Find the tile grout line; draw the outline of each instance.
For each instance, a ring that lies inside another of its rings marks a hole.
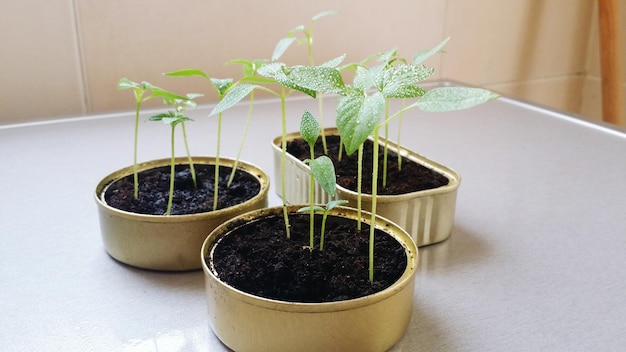
[[[84,51],[79,15],[80,15],[77,0],[71,0],[74,24],[75,37],[77,52],[77,56],[79,67],[79,84],[82,95],[82,100],[81,104],[83,109],[83,113],[88,114],[91,110],[91,103],[87,89],[88,85],[86,65]]]

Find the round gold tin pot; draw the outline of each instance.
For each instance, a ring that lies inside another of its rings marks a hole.
[[[387,141],[389,150],[401,154],[406,158],[442,174],[449,179],[448,185],[434,189],[415,192],[399,195],[385,196],[377,195],[377,214],[396,223],[410,234],[418,246],[428,245],[446,240],[451,234],[453,227],[456,204],[457,190],[460,185],[461,179],[460,175],[452,169],[404,148],[400,148],[397,144],[391,141]],[[285,194],[281,194],[281,189],[277,186],[277,191],[287,204],[307,204],[310,175],[310,167],[288,153],[286,164]],[[281,136],[274,138],[272,144],[274,155],[274,166],[275,178],[279,183],[281,179]],[[357,193],[337,185],[337,192],[334,198],[348,200],[351,207],[357,207]],[[315,202],[324,204],[333,199],[316,183],[315,196]],[[362,206],[364,210],[371,210],[371,195],[362,194]],[[338,135],[338,130],[334,128],[325,128],[325,136]],[[302,137],[299,133],[290,133],[287,137],[287,141]],[[381,137],[381,146],[386,140]]]
[[[138,214],[117,209],[106,204],[103,197],[108,186],[116,180],[133,173],[132,166],[115,171],[102,179],[97,186],[94,195],[97,204],[104,247],[111,257],[119,261],[139,268],[168,271],[182,271],[200,269],[202,265],[198,257],[203,241],[215,227],[240,214],[256,209],[267,207],[267,196],[269,188],[269,179],[261,169],[251,164],[239,161],[238,168],[256,178],[260,182],[261,188],[259,194],[244,203],[231,207],[215,211],[188,215],[174,215],[170,216]],[[138,171],[170,165],[170,159],[160,159],[138,164]],[[215,157],[193,157],[195,164],[215,164]],[[220,158],[220,166],[233,167],[234,159]],[[175,164],[187,164],[187,157],[175,158]]]
[[[407,267],[398,281],[383,291],[356,299],[324,303],[309,303],[287,302],[263,298],[240,291],[223,282],[217,277],[212,268],[211,254],[221,238],[244,224],[266,216],[282,215],[282,206],[251,211],[217,227],[205,240],[201,254],[204,273],[210,325],[217,337],[230,348],[236,351],[383,351],[392,347],[404,334],[410,321],[413,308],[415,274],[418,266],[417,247],[407,233],[396,225],[381,218],[377,219],[375,226],[392,236],[404,246],[407,259]],[[356,210],[344,207],[337,207],[331,210],[331,215],[356,220]],[[289,212],[294,213],[300,206],[289,206]],[[364,215],[364,221],[369,223],[370,215]]]

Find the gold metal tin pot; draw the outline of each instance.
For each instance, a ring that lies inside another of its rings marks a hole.
[[[268,202],[269,178],[259,167],[239,160],[238,169],[246,172],[258,180],[261,186],[259,194],[244,203],[231,207],[211,212],[186,215],[174,215],[170,216],[137,214],[120,210],[109,206],[104,200],[104,194],[110,183],[133,173],[133,166],[127,167],[114,172],[103,178],[96,187],[95,198],[98,208],[103,244],[109,255],[119,261],[139,268],[168,271],[182,271],[200,269],[202,265],[198,257],[203,241],[215,227],[240,214],[256,209],[267,207]],[[160,159],[138,164],[138,171],[170,165],[170,159]],[[193,162],[199,164],[215,164],[215,157],[194,157]],[[234,159],[220,158],[220,165],[230,167],[234,165]],[[187,164],[187,157],[175,158],[175,164]]]
[[[387,141],[389,149],[407,158],[442,174],[449,179],[448,185],[434,189],[415,192],[399,195],[377,195],[377,214],[394,222],[403,228],[411,235],[419,247],[440,242],[448,239],[453,229],[457,190],[461,181],[460,175],[452,169],[404,148],[399,148],[397,144],[391,141]],[[274,169],[278,195],[282,197],[287,204],[308,204],[308,190],[310,178],[310,167],[291,155],[287,154],[286,165],[285,194],[283,195],[280,185],[281,177],[281,136],[273,140],[272,145],[274,153]],[[348,200],[351,207],[357,207],[357,193],[339,186],[335,198]],[[315,202],[325,204],[332,198],[316,183],[315,196]],[[362,206],[364,210],[371,210],[371,195],[362,194]],[[325,128],[325,135],[338,135],[338,130],[334,128]],[[297,132],[286,135],[288,141],[302,137]],[[381,145],[385,143],[385,139],[380,137]]]
[[[407,258],[407,268],[399,280],[388,288],[375,294],[351,300],[325,303],[309,303],[287,302],[263,298],[240,291],[221,281],[204,259],[210,256],[214,247],[221,238],[245,223],[267,216],[282,215],[282,206],[251,211],[217,227],[206,239],[202,248],[202,256],[210,325],[217,337],[230,348],[237,351],[384,351],[392,347],[404,334],[410,321],[413,308],[415,274],[418,266],[418,249],[409,235],[397,225],[378,217],[375,226],[391,235],[403,245]],[[345,207],[337,207],[331,210],[332,215],[356,220],[356,210]],[[290,213],[294,213],[301,206],[289,206]],[[369,223],[370,216],[364,212],[364,222]]]

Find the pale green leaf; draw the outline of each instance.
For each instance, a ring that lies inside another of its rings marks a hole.
[[[313,147],[320,133],[321,128],[318,122],[314,116],[307,110],[302,115],[300,130],[301,135],[305,141],[309,144],[310,147]]]
[[[246,84],[238,84],[229,89],[219,102],[214,108],[208,116],[213,116],[225,111],[236,104],[240,101],[256,88],[256,85]]]
[[[222,97],[233,84],[233,79],[229,78],[223,79],[214,78],[210,78],[210,80],[219,96]]]
[[[295,66],[288,68],[284,68],[285,76],[296,86],[301,87],[318,92],[341,94],[345,92],[345,85],[340,73],[337,69],[331,67],[313,66]]]
[[[435,54],[441,51],[444,46],[446,45],[450,38],[449,36],[435,47],[429,50],[418,52],[414,57],[413,63],[415,64],[419,64],[423,62]]]
[[[320,156],[314,160],[310,161],[309,165],[312,173],[315,180],[322,188],[327,193],[331,196],[334,196],[336,191],[336,178],[334,166],[331,159],[326,156]]]
[[[346,200],[342,199],[337,199],[339,200],[333,200],[327,203],[326,207],[326,211],[330,211],[331,210],[337,206],[341,206],[339,205],[350,203]]]
[[[310,206],[306,206],[298,209],[297,212],[302,213],[308,212],[312,209],[311,208]],[[313,206],[312,208],[314,212],[318,213],[321,212],[323,213],[325,209],[320,206]]]
[[[401,64],[403,65],[391,66],[384,70],[380,76],[379,88],[385,97],[386,98],[409,98],[421,96],[425,94],[425,90],[417,85],[417,83],[431,76],[435,69],[422,65],[413,65]]]
[[[316,15],[312,17],[312,22],[315,22],[321,18],[326,16],[338,14],[338,12],[333,10],[329,10],[316,14]]]
[[[293,43],[296,39],[292,37],[288,37],[280,40],[277,44],[272,55],[272,57],[271,61],[275,61],[279,59],[284,53]]]
[[[497,98],[499,95],[488,90],[479,88],[459,87],[441,87],[430,90],[424,94],[416,104],[422,110],[432,112],[438,112],[460,110],[470,108],[475,106]]]
[[[337,116],[336,123],[345,146],[347,154],[351,154],[359,148],[359,147],[373,131],[380,118],[384,111],[385,105],[385,99],[379,91],[370,96],[356,95],[350,95],[342,98],[337,108]]]
[[[164,74],[165,76],[182,77],[199,76],[204,78],[210,81],[210,77],[203,71],[199,69],[196,69],[192,68],[190,69],[186,69],[165,73]]]

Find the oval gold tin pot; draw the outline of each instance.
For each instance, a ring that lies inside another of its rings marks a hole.
[[[436,243],[446,240],[450,236],[453,227],[457,193],[461,180],[460,175],[452,169],[404,148],[400,148],[395,142],[387,141],[389,149],[398,154],[399,149],[402,156],[442,174],[449,179],[448,185],[433,189],[399,195],[385,196],[377,195],[377,214],[394,222],[403,228],[411,235],[418,246],[422,246]],[[310,167],[288,153],[286,163],[286,177],[285,195],[278,186],[277,191],[287,204],[308,204],[308,189],[310,177]],[[275,178],[280,183],[281,175],[280,171],[281,157],[281,136],[273,140]],[[336,199],[343,199],[349,201],[349,206],[356,207],[357,203],[357,193],[337,185]],[[315,195],[315,202],[325,204],[332,199],[320,186],[316,184]],[[362,194],[362,206],[364,210],[371,210],[371,195]],[[334,128],[325,128],[325,135],[338,135],[338,130]],[[287,141],[302,137],[299,133],[290,133],[287,137]],[[382,146],[385,142],[385,138],[380,138]]]
[[[213,271],[210,256],[220,239],[237,228],[262,217],[282,215],[282,206],[254,211],[240,216],[216,228],[206,239],[202,248],[202,261],[204,273],[210,325],[217,337],[230,348],[236,351],[383,351],[392,347],[404,334],[410,321],[413,308],[415,274],[418,264],[417,248],[409,235],[396,225],[379,217],[375,226],[391,235],[403,245],[407,258],[407,268],[397,282],[383,291],[356,299],[324,303],[309,303],[287,302],[264,298],[249,294],[236,289],[221,281]],[[329,213],[335,216],[356,219],[356,210],[345,207],[336,207]],[[299,206],[289,206],[290,213],[295,213]],[[370,215],[364,215],[364,221],[369,223]]]
[[[139,268],[168,271],[182,271],[200,269],[202,265],[198,258],[198,254],[206,237],[215,227],[240,214],[256,209],[267,207],[267,196],[269,188],[269,180],[266,174],[258,167],[245,162],[239,161],[237,168],[248,173],[258,180],[261,186],[259,194],[239,205],[215,211],[188,215],[174,215],[170,216],[138,214],[117,209],[106,204],[103,197],[108,186],[116,180],[133,173],[133,166],[127,167],[114,172],[103,178],[96,187],[95,194],[104,246],[109,255],[119,261]],[[138,164],[138,171],[170,165],[170,159],[160,159]],[[215,157],[193,157],[194,164],[215,164]],[[220,166],[233,167],[234,159],[220,158]],[[187,164],[187,157],[175,158],[175,164]]]

